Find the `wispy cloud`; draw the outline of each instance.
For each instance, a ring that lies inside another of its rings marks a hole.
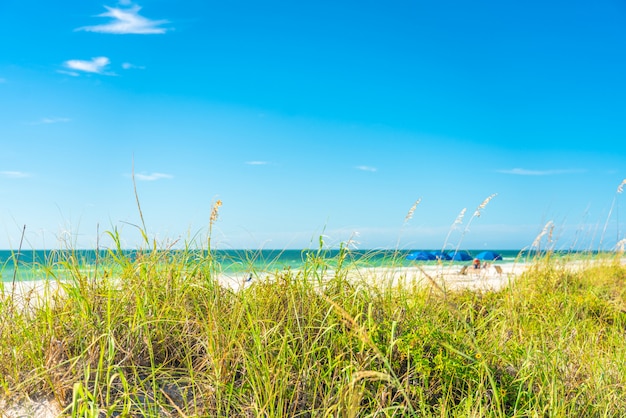
[[[34,125],[49,124],[62,123],[66,123],[71,121],[72,120],[68,118],[56,117],[45,117],[40,120],[32,123]]]
[[[106,57],[96,57],[89,61],[85,60],[69,60],[64,62],[64,66],[69,69],[73,71],[64,73],[75,76],[80,75],[76,71],[99,74],[108,75],[113,75],[112,73],[108,73],[105,71],[107,66],[110,64],[110,60]]]
[[[496,170],[497,172],[505,174],[519,175],[526,176],[544,176],[564,174],[572,174],[581,173],[586,170],[566,169],[561,169],[539,170],[534,170],[519,168],[514,168],[512,169],[500,170]]]
[[[133,64],[131,63],[125,62],[121,65],[124,70],[137,69],[144,70],[146,67]]]
[[[169,23],[167,20],[152,20],[142,16],[138,12],[142,9],[137,5],[133,5],[128,1],[124,1],[122,5],[128,5],[128,8],[121,8],[105,6],[107,12],[97,15],[97,17],[111,18],[112,20],[105,24],[81,27],[76,29],[78,31],[83,31],[113,34],[162,34],[166,32],[166,28],[160,26]]]
[[[361,165],[361,166],[354,167],[357,169],[357,170],[369,172],[376,172],[377,170],[378,169],[374,167]]]
[[[267,165],[270,163],[266,161],[249,161],[244,164],[250,165],[254,165],[256,166],[263,165]]]
[[[155,173],[145,174],[139,173],[135,174],[135,179],[139,180],[140,181],[154,181],[162,179],[168,179],[173,178],[173,176],[169,174],[161,173]]]
[[[0,171],[0,176],[4,177],[5,178],[15,179],[26,178],[32,177],[32,174],[26,172],[16,171]]]

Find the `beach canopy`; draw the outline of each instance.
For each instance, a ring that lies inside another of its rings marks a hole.
[[[424,261],[435,260],[435,256],[432,254],[428,252],[424,251],[418,251],[410,254],[406,256],[406,259],[409,260]]]
[[[431,253],[434,257],[434,259],[441,260],[450,260],[451,258],[449,255],[442,251],[431,251]]]
[[[492,251],[483,251],[476,255],[476,258],[482,260],[502,260],[502,259],[501,255]]]
[[[466,261],[471,260],[473,259],[471,255],[466,251],[452,251],[448,253],[448,254],[451,259],[455,261]]]

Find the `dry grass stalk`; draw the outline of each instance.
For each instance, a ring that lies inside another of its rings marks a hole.
[[[620,256],[624,254],[626,245],[626,238],[624,238],[617,242],[615,248],[616,251]]]
[[[213,224],[217,221],[219,213],[219,209],[222,205],[222,201],[218,199],[213,205],[212,207],[210,219],[210,223]]]
[[[456,252],[459,249],[465,235],[469,230],[471,224],[474,218],[480,217],[481,212],[494,197],[498,195],[495,193],[486,198],[477,208],[472,216],[467,223],[465,228],[462,233],[462,235],[456,247]],[[454,228],[456,225],[456,220],[452,227]],[[463,217],[466,211],[462,211]],[[445,244],[444,242],[444,247],[447,243],[447,239]],[[461,219],[460,221],[462,221],[462,217]]]
[[[422,198],[417,199],[415,202],[408,212],[406,216],[404,221],[405,223],[412,219],[414,212],[420,203],[422,199]]]
[[[446,247],[451,234],[456,228],[457,230],[457,225],[461,225],[462,223],[467,209],[463,208],[453,223],[450,229],[449,230],[445,240],[442,248],[442,252],[444,251]],[[458,246],[457,249],[458,251]]]
[[[551,241],[553,229],[554,229],[554,222],[551,220],[546,223],[546,224],[539,235],[536,237],[531,246],[531,248],[538,248],[543,237],[548,234],[549,236],[548,241]]]
[[[452,226],[452,228],[455,228],[456,225],[458,225],[462,224],[463,220],[465,214],[467,209],[465,208],[464,207],[455,220]]]
[[[421,272],[429,281],[433,287],[435,287],[444,297],[446,294],[446,292],[444,288],[439,284],[438,284],[436,280],[425,271],[422,267],[423,266],[417,266],[418,268]]]
[[[476,217],[480,217],[481,213],[481,212],[494,197],[498,195],[497,194],[496,192],[485,199],[477,208],[473,216]]]

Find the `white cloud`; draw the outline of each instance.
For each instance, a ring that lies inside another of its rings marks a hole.
[[[1,171],[0,174],[2,177],[14,179],[31,177],[33,176],[29,173],[17,171]]]
[[[33,123],[34,125],[45,124],[66,123],[71,121],[71,119],[67,118],[63,118],[55,117],[51,118],[45,117],[40,120],[36,122]]]
[[[362,166],[364,165],[355,167],[357,170],[371,172],[376,172],[377,170],[377,168],[369,166]]]
[[[125,62],[121,65],[124,70],[134,69],[138,69],[142,70],[146,68],[145,67],[132,64],[132,63]]]
[[[248,165],[265,165],[269,164],[268,162],[264,161],[249,161],[245,163]]]
[[[112,75],[112,73],[106,73],[105,70],[108,65],[109,65],[110,61],[107,57],[94,57],[91,61],[81,60],[69,60],[64,62],[64,65],[71,70],[81,71],[83,72],[99,74],[108,75]],[[72,72],[64,72],[67,74],[76,76],[80,73]]]
[[[173,176],[168,174],[160,173],[156,172],[158,173],[142,174],[135,174],[135,178],[140,181],[154,181],[162,179],[168,179],[173,178]]]
[[[562,169],[540,170],[532,170],[520,168],[512,168],[514,169],[502,170],[497,170],[497,172],[505,174],[519,175],[526,176],[544,176],[549,175],[568,174],[581,173],[585,170]]]
[[[140,7],[136,5],[132,6],[130,1],[125,1],[121,4],[131,6],[125,9],[105,6],[108,11],[96,16],[99,17],[107,17],[113,19],[108,23],[100,25],[80,27],[75,30],[79,31],[83,31],[114,34],[161,34],[165,33],[167,29],[159,26],[170,22],[166,20],[151,20],[139,15]]]
[[[65,74],[71,76],[76,77],[80,76],[80,74],[76,72],[72,71],[60,70],[56,71],[61,74]]]

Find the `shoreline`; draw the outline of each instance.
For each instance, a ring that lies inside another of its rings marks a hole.
[[[392,286],[402,281],[428,284],[434,281],[448,290],[466,288],[473,290],[498,290],[523,273],[531,266],[537,263],[532,261],[514,262],[500,262],[488,263],[486,268],[475,269],[469,264],[451,264],[435,265],[431,264],[407,266],[374,267],[348,266],[346,270],[348,280],[365,281],[378,285]],[[4,281],[0,292],[0,296],[28,297],[41,296],[47,293],[57,291],[60,283],[67,283],[56,279],[38,279],[19,281]],[[282,270],[267,271],[266,270],[247,272],[222,272],[217,275],[218,282],[223,286],[233,290],[241,290],[260,280],[273,280]],[[593,265],[609,262],[605,260],[571,260],[556,263],[562,268],[575,271]],[[328,269],[325,273],[324,279],[329,279],[334,276],[336,270]],[[620,263],[626,265],[626,258],[621,258]],[[291,273],[298,274],[299,269],[293,269]]]

